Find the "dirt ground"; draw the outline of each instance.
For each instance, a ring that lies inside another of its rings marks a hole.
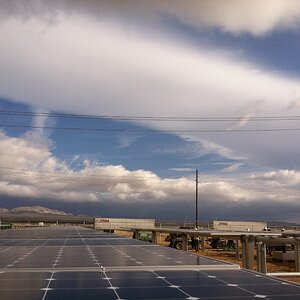
[[[225,251],[218,249],[212,249],[208,243],[207,243],[205,247],[205,252],[201,251],[201,250],[197,252],[193,250],[188,251],[197,255],[201,255],[233,263],[238,264],[242,267],[242,260],[236,258],[236,254],[235,250],[233,251]],[[267,271],[272,273],[279,272],[295,272],[295,267],[294,262],[288,262],[274,261],[271,256],[267,255]],[[164,240],[168,234],[158,234],[158,244],[163,246],[167,246],[170,244]],[[298,283],[300,283],[300,276],[298,277],[279,277],[282,279]],[[128,232],[120,232],[122,231],[114,233],[123,236],[132,237],[132,233]],[[256,269],[256,261],[254,267]],[[241,254],[241,248],[240,251]]]

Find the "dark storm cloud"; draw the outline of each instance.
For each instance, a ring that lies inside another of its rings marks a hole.
[[[32,206],[39,205],[54,209],[58,209],[70,213],[77,215],[85,215],[97,217],[151,218],[158,220],[165,220],[194,221],[195,215],[195,204],[192,199],[165,203],[144,203],[140,201],[133,203],[122,203],[115,201],[111,201],[103,203],[73,203],[73,204],[50,200],[45,199],[41,200],[33,200],[29,198],[7,197],[0,196],[0,207],[13,208],[20,206]],[[248,202],[230,203],[223,201],[215,202],[202,199],[199,202],[199,215],[200,221],[206,222],[212,220],[261,220],[272,221],[272,220],[300,222],[299,213],[300,203],[293,203],[288,205],[281,203],[271,203],[264,199],[254,202]]]

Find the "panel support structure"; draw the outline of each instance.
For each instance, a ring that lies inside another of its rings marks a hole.
[[[184,234],[183,233],[182,239],[183,237],[183,249],[184,251],[188,251],[188,235]]]
[[[246,260],[247,258],[246,259],[247,254],[246,251],[247,253],[246,245],[246,241],[247,237],[246,236],[242,236],[241,238],[242,248],[242,267],[245,268],[246,268]]]
[[[239,245],[239,241],[237,238],[236,243],[236,259],[240,259]]]
[[[139,231],[138,230],[134,230],[133,233],[133,239],[138,239],[139,237]]]
[[[202,236],[201,239],[201,248],[202,252],[205,252],[205,236]]]
[[[156,231],[152,231],[152,243],[156,244],[157,242],[157,232]]]
[[[254,266],[254,241],[248,236],[242,236],[242,266],[247,269],[252,270],[253,270]]]
[[[248,252],[247,257],[247,264],[246,268],[252,270],[254,269],[254,241],[249,238],[247,240],[247,254]]]
[[[258,242],[257,245],[257,268],[258,272],[265,274],[267,273],[266,256],[266,244],[262,242]]]
[[[294,245],[294,250],[295,266],[295,271],[298,272],[300,271],[300,252],[299,254],[300,249],[299,245]]]

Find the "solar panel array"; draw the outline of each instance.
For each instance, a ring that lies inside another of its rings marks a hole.
[[[300,299],[300,286],[275,279],[256,273],[240,269],[235,265],[140,241],[111,235],[92,230],[76,227],[62,227],[22,230],[11,230],[0,233],[0,299],[23,299],[27,300],[72,299],[102,299],[218,299]]]

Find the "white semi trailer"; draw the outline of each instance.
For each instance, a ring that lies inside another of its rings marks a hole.
[[[139,219],[119,218],[95,218],[94,225],[94,229],[101,230],[109,231],[126,229],[139,228],[154,228],[155,226],[155,219]]]
[[[226,221],[214,220],[211,225],[212,229],[222,231],[253,231],[253,232],[266,230],[268,224],[264,221]]]

